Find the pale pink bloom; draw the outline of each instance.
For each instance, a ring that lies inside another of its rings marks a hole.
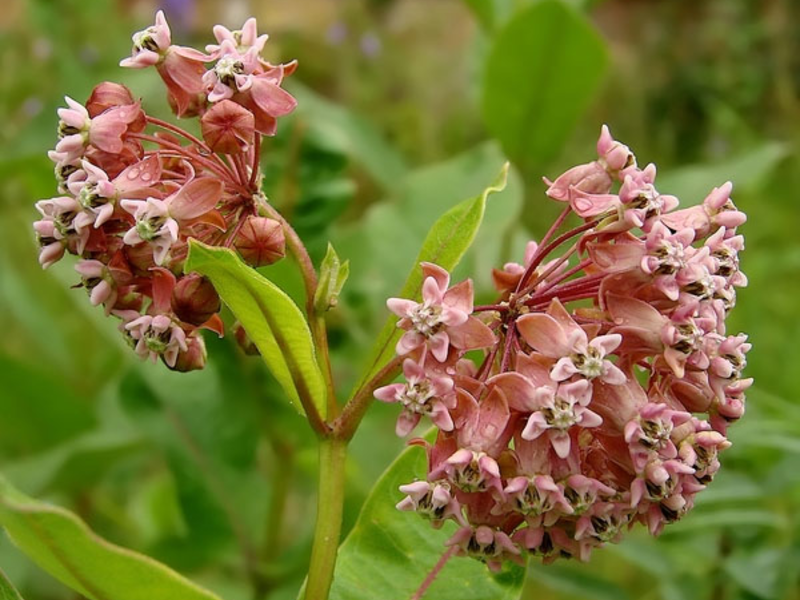
[[[484,452],[460,448],[430,472],[429,479],[436,480],[445,478],[459,489],[465,492],[480,492],[492,490],[502,495],[503,488],[499,466],[496,460]]]
[[[181,223],[188,224],[211,212],[222,197],[223,183],[208,176],[191,180],[164,200],[152,197],[142,200],[123,199],[120,203],[123,209],[134,215],[136,225],[127,231],[122,241],[128,245],[135,245],[147,241],[153,249],[154,259],[157,265],[163,265],[170,248],[178,241]]]
[[[557,521],[561,515],[569,515],[573,513],[573,509],[564,495],[564,488],[562,484],[555,482],[550,475],[536,475],[531,477],[525,476],[520,476],[509,479],[504,491],[506,502],[511,510],[530,517],[544,516],[544,525],[550,525]]]
[[[65,240],[58,234],[54,220],[45,219],[33,222],[33,227],[36,234],[40,249],[38,260],[43,269],[48,268],[60,260],[64,255],[66,248]]]
[[[75,221],[80,212],[80,206],[75,199],[67,196],[38,201],[35,206],[44,218],[35,224],[34,228],[41,240],[46,241],[44,245],[49,247],[48,251],[40,257],[40,261],[43,266],[49,266],[58,259],[53,260],[58,254],[56,247],[51,246],[56,240],[65,244],[74,242],[77,253],[81,254],[86,246],[89,236],[89,231],[77,231]],[[45,225],[42,221],[53,224]]]
[[[695,230],[698,238],[704,237],[722,226],[730,231],[728,235],[733,235],[736,227],[746,222],[746,215],[737,209],[730,198],[732,183],[728,182],[718,188],[714,188],[710,194],[705,198],[702,204],[677,211],[662,217],[666,225],[673,229],[691,228]]]
[[[644,467],[631,486],[631,507],[637,507],[644,500],[658,503],[672,496],[681,482],[681,475],[694,475],[694,469],[681,461],[672,459],[662,461],[661,459],[654,458]]]
[[[440,430],[449,431],[453,430],[453,423],[448,408],[454,406],[453,381],[450,377],[442,376],[428,375],[423,366],[410,359],[406,359],[403,364],[403,370],[406,383],[391,384],[377,389],[374,393],[374,397],[384,402],[397,402],[403,405],[403,410],[398,417],[396,428],[397,435],[401,437],[408,435],[419,422],[422,415],[427,415]]]
[[[399,490],[407,496],[396,505],[397,509],[403,511],[413,511],[429,520],[436,529],[440,528],[447,519],[452,517],[462,524],[466,524],[458,501],[451,493],[450,486],[445,482],[430,483],[425,481],[417,481],[412,483],[400,486]]]
[[[180,372],[186,372],[203,369],[207,361],[207,352],[205,342],[203,337],[194,332],[186,338],[187,349],[179,352],[174,365],[167,365],[171,369]]]
[[[401,318],[397,326],[407,331],[397,343],[396,353],[403,355],[423,345],[427,345],[435,359],[441,362],[445,362],[451,345],[461,350],[468,350],[486,347],[494,342],[494,336],[486,325],[471,315],[473,308],[473,290],[471,280],[466,280],[449,289],[450,276],[447,271],[431,263],[422,263],[424,278],[422,289],[422,302],[397,298],[392,298],[387,301],[388,308]]]
[[[579,380],[571,383],[561,383],[555,389],[547,387],[536,389],[535,401],[538,406],[528,419],[522,434],[523,439],[533,440],[546,433],[556,453],[560,458],[565,458],[569,455],[571,444],[570,430],[574,427],[592,428],[602,425],[602,417],[588,408],[592,395],[592,387],[588,380]]]
[[[542,556],[544,562],[548,564],[560,556],[579,556],[579,550],[577,542],[559,526],[545,527],[535,520],[515,532],[512,539],[523,548],[527,549],[532,554]]]
[[[153,249],[154,260],[157,265],[163,264],[170,249],[179,240],[179,223],[170,216],[168,203],[163,200],[151,197],[146,200],[122,200],[120,204],[125,210],[134,215],[136,223],[134,227],[128,230],[123,237],[124,243],[128,245],[136,245],[147,241]]]
[[[134,319],[125,324],[125,328],[136,343],[135,348],[136,353],[143,359],[150,358],[154,364],[160,356],[169,367],[175,367],[179,352],[188,350],[184,331],[166,315],[145,315]]]
[[[170,98],[174,104],[178,116],[182,116],[195,109],[199,103],[204,91],[202,76],[205,71],[204,64],[211,61],[212,57],[191,48],[172,45],[170,28],[162,11],[157,11],[155,25],[134,34],[132,56],[121,61],[120,66],[134,68],[155,67],[167,87]]]
[[[258,54],[262,51],[269,37],[267,34],[258,35],[257,30],[257,20],[252,17],[247,19],[240,30],[230,30],[224,26],[218,24],[213,27],[213,32],[218,44],[211,44],[206,46],[206,51],[212,55],[216,55],[223,51],[223,44],[228,44],[237,52],[242,54],[254,47],[256,54]]]
[[[471,556],[485,562],[492,571],[500,571],[505,560],[513,560],[520,563],[519,556],[521,552],[508,535],[501,530],[484,525],[474,527],[468,526],[460,528],[444,545],[451,546],[457,546],[461,555]]]
[[[524,339],[530,346],[545,356],[558,359],[551,372],[551,377],[556,381],[563,381],[577,375],[589,379],[599,378],[607,383],[618,384],[625,381],[625,375],[606,357],[618,347],[622,339],[618,334],[601,335],[589,340],[587,333],[571,317],[557,298],[551,302],[546,313],[532,313],[524,315],[517,320],[517,328]]]
[[[597,144],[598,160],[571,168],[552,182],[545,178],[545,182],[548,186],[547,195],[555,200],[570,201],[575,193],[584,192],[590,194],[607,194],[611,188],[614,179],[618,177],[622,170],[635,165],[635,158],[628,147],[613,139],[607,126],[603,125]]]
[[[82,161],[82,171],[84,178],[71,180],[68,184],[69,191],[74,194],[84,211],[76,218],[76,228],[79,232],[84,227],[91,225],[96,228],[100,227],[114,215],[116,202],[121,197],[133,198],[147,191],[159,182],[161,174],[160,159],[156,154],[124,169],[112,182],[103,170],[86,160]]]
[[[744,237],[740,235],[728,236],[727,228],[721,227],[705,240],[705,247],[709,248],[713,266],[712,270],[714,274],[725,278],[730,285],[737,287],[747,287],[747,278],[739,268],[738,253],[744,249]]]
[[[662,459],[673,459],[677,457],[677,449],[671,438],[674,428],[692,419],[691,414],[687,412],[671,410],[664,403],[652,403],[647,404],[640,409],[638,418],[627,423],[623,431],[625,441],[629,446],[630,453],[634,468],[637,472],[641,472],[652,457],[656,456]]]
[[[602,497],[607,498],[611,498],[617,494],[616,490],[596,479],[579,474],[573,474],[568,477],[564,485],[564,495],[572,510],[573,514],[582,515]]]
[[[113,306],[116,296],[116,290],[107,273],[106,266],[101,262],[97,260],[84,260],[75,265],[75,269],[82,277],[84,281],[84,285],[90,292],[90,302],[95,306],[106,303]]]

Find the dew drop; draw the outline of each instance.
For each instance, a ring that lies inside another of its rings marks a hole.
[[[128,178],[132,180],[137,178],[138,176],[139,178],[140,170],[138,169],[132,169],[128,174]]]
[[[143,175],[142,173],[141,179],[144,181],[150,181],[152,177],[150,173],[144,173]]]

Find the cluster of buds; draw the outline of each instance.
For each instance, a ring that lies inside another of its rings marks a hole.
[[[438,528],[449,519],[459,528],[447,544],[498,569],[505,560],[521,561],[527,553],[550,561],[562,556],[587,560],[595,547],[619,540],[625,529],[642,522],[656,536],[666,524],[683,517],[719,468],[718,453],[729,446],[726,428],[744,413],[744,393],[753,381],[742,377],[748,345],[745,335],[727,335],[725,318],[735,303],[736,288],[747,284],[737,259],[744,241],[735,229],[747,219],[730,200],[731,184],[713,190],[700,205],[678,210],[678,198],[660,194],[654,186],[655,166],[638,169],[634,155],[603,127],[595,161],[572,168],[548,185],[547,195],[566,206],[541,243],[529,242],[523,264],[511,263],[493,273],[500,297],[496,304],[474,307],[470,280],[449,288],[449,274],[435,265],[424,264],[423,302],[395,299],[387,301],[405,331],[397,346],[406,380],[376,390],[377,399],[402,405],[396,433],[406,435],[426,415],[438,430],[435,442],[411,440],[428,451],[428,477],[400,487],[405,496],[397,508],[418,512]],[[572,214],[583,222],[558,236],[559,229]],[[482,350],[483,362],[473,361],[466,352]]]
[[[217,42],[204,52],[171,44],[171,32],[162,12],[157,13],[155,25],[133,35],[133,54],[120,65],[133,68],[155,67],[167,89],[169,103],[177,116],[199,118],[202,140],[168,122],[151,117],[125,86],[108,82],[97,85],[84,106],[67,97],[68,108],[59,109],[58,144],[49,154],[54,163],[59,196],[36,203],[41,218],[33,224],[40,246],[39,262],[46,269],[68,253],[81,257],[76,269],[93,305],[104,305],[106,313],[121,319],[120,329],[139,357],[162,360],[170,368],[183,371],[202,368],[206,360],[205,344],[198,330],[204,328],[223,334],[219,298],[209,281],[194,274],[182,275],[190,237],[211,245],[235,248],[246,262],[255,267],[273,263],[284,256],[284,233],[279,221],[263,216],[266,200],[260,190],[262,175],[259,167],[262,135],[275,135],[276,119],[291,112],[297,103],[281,86],[283,78],[295,69],[296,63],[274,66],[259,57],[268,36],[257,36],[255,19],[249,19],[239,32],[218,25],[213,29]]]

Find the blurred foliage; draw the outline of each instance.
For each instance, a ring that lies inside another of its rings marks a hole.
[[[563,0],[314,0],[269,2],[176,0],[163,2],[180,43],[203,45],[214,22],[236,26],[252,12],[270,33],[269,58],[301,60],[291,86],[301,105],[265,146],[266,192],[307,240],[318,263],[331,239],[342,259],[351,261],[350,277],[330,318],[333,360],[341,391],[355,383],[386,314],[383,300],[399,290],[430,225],[447,209],[484,188],[505,160],[501,146],[516,162],[505,191],[489,199],[484,226],[457,274],[474,276],[479,295],[491,299],[490,268],[520,255],[527,237],[541,235],[558,208],[545,200],[539,178],[589,158],[601,123],[661,170],[659,188],[696,204],[711,186],[734,179],[737,204],[749,214],[744,264],[751,286],[741,293],[731,329],[748,331],[754,344],[747,373],[757,378],[745,419],[730,432],[734,446],[723,456],[723,470],[691,514],[655,540],[641,533],[595,554],[591,564],[532,565],[523,599],[791,600],[800,598],[800,402],[794,365],[799,364],[800,234],[798,123],[800,119],[800,5],[792,0]],[[54,195],[52,166],[44,154],[55,143],[55,111],[65,93],[83,101],[98,80],[126,82],[159,117],[169,113],[156,73],[117,69],[117,61],[128,53],[131,33],[151,23],[154,3],[116,0],[5,0],[0,21],[0,398],[0,471],[23,492],[67,506],[105,537],[164,561],[229,600],[295,598],[305,572],[313,521],[316,456],[311,432],[257,359],[243,357],[231,339],[209,338],[210,368],[182,376],[136,360],[101,310],[91,308],[68,261],[41,272],[30,227],[34,200]],[[403,446],[392,434],[395,410],[374,405],[352,444],[344,530],[352,527],[368,490]],[[75,597],[1,539],[0,566],[27,600],[67,600]],[[528,17],[546,6],[593,40],[560,49],[563,39],[540,36],[541,21]],[[263,271],[297,299],[303,287],[288,260]]]

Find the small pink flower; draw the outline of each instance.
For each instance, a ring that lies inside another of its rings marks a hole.
[[[135,342],[135,351],[143,359],[150,358],[154,364],[160,356],[169,367],[175,367],[179,352],[187,352],[188,348],[184,331],[167,316],[163,315],[152,316],[146,315],[136,318],[125,324],[125,328]]]
[[[537,409],[531,414],[521,435],[524,439],[533,440],[544,434],[547,435],[557,455],[561,458],[565,458],[569,455],[571,444],[570,430],[576,426],[586,428],[599,427],[602,423],[602,417],[588,408],[592,394],[591,384],[585,380],[579,380],[571,383],[561,384],[556,388],[539,388],[536,395]]]
[[[451,493],[450,486],[446,483],[441,482],[431,483],[424,481],[418,481],[400,486],[399,490],[407,496],[396,505],[397,509],[403,511],[413,511],[429,520],[436,529],[440,528],[447,519],[452,517],[463,524],[465,524],[458,501]]]
[[[622,339],[620,335],[613,334],[598,336],[590,340],[584,330],[572,319],[558,299],[553,299],[546,313],[533,313],[521,316],[516,323],[519,332],[530,346],[545,356],[558,359],[551,372],[554,381],[564,381],[576,374],[589,380],[599,378],[607,383],[619,384],[625,381],[625,375],[606,357],[618,347]]]
[[[406,330],[397,345],[397,353],[403,355],[425,344],[429,347],[433,356],[440,362],[445,362],[451,344],[462,351],[485,347],[494,342],[494,336],[485,324],[471,316],[473,305],[473,294],[472,283],[469,279],[449,289],[450,275],[445,270],[431,263],[422,263],[424,278],[421,303],[406,299],[392,298],[387,301],[387,307],[401,318],[397,326]]]
[[[445,544],[449,546],[458,546],[460,554],[474,557],[486,563],[492,571],[499,571],[502,567],[504,560],[512,560],[519,562],[520,549],[514,543],[508,535],[502,531],[485,525],[474,527],[467,526],[459,529]]]
[[[398,417],[396,428],[396,432],[399,437],[407,436],[419,422],[422,415],[428,415],[432,422],[442,431],[451,431],[453,427],[453,422],[448,409],[448,405],[453,406],[455,402],[448,402],[448,398],[453,398],[453,380],[445,376],[428,376],[423,366],[410,359],[406,359],[403,364],[404,375],[407,383],[391,384],[377,389],[374,393],[374,397],[384,402],[397,402],[403,405],[403,410]]]

